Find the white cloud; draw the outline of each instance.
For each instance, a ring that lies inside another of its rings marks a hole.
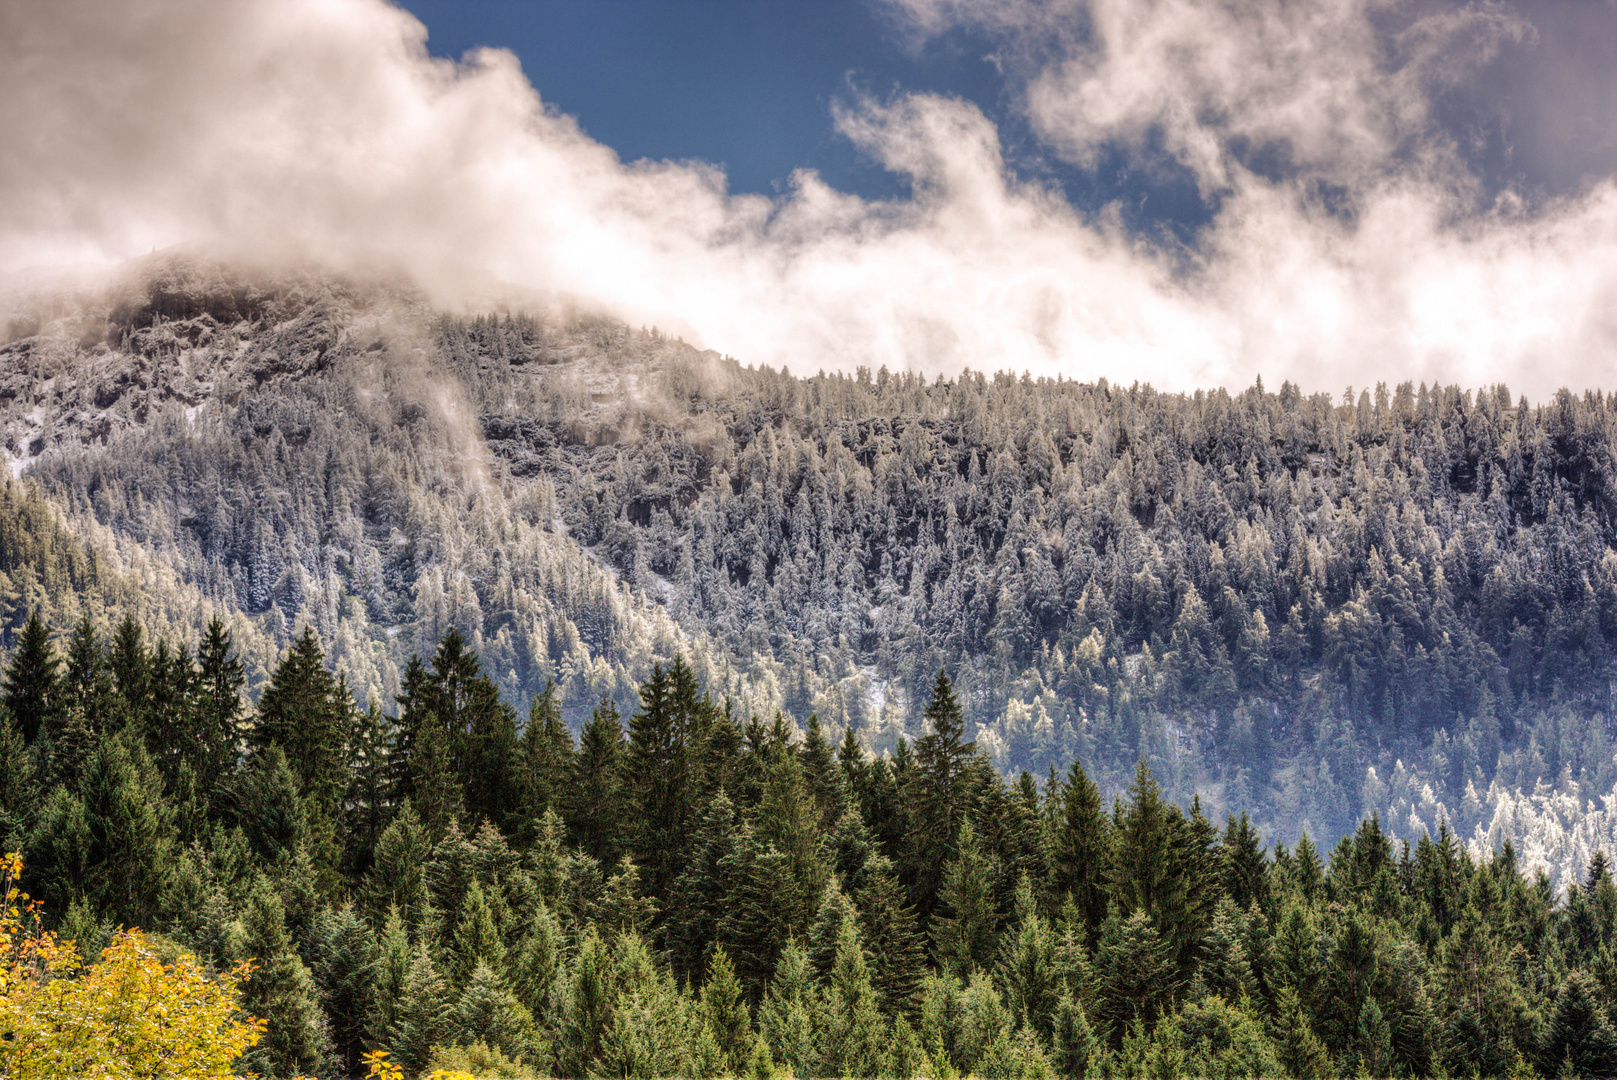
[[[901,0],[921,34],[975,19],[1025,71],[1029,114],[1042,138],[1078,162],[1105,143],[1141,148],[1151,131],[1223,201],[1189,261],[1132,237],[1111,213],[1086,218],[1044,188],[1018,183],[1005,168],[995,127],[971,103],[925,95],[844,107],[835,122],[886,166],[915,178],[913,198],[875,203],[836,191],[806,172],[781,199],[729,195],[717,170],[693,163],[625,163],[544,104],[509,54],[486,50],[457,65],[428,57],[418,22],[378,0],[10,0],[0,21],[0,268],[126,257],[175,243],[304,253],[331,261],[400,264],[440,288],[474,269],[526,287],[570,293],[639,321],[683,328],[741,359],[809,370],[867,364],[941,371],[1006,368],[1181,387],[1291,377],[1314,389],[1385,379],[1505,380],[1530,393],[1609,381],[1617,280],[1617,192],[1609,183],[1546,208],[1474,211],[1424,105],[1431,88],[1520,28],[1493,8],[1474,8],[1377,36],[1378,9],[1347,2],[1107,0],[979,5],[966,0]],[[1243,146],[1289,146],[1293,168],[1276,180],[1249,171]],[[1343,185],[1354,213],[1327,214],[1310,183]]]

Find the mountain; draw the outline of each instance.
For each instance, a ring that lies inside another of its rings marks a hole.
[[[192,635],[205,609],[230,612],[278,648],[310,625],[355,691],[391,709],[406,661],[457,627],[519,709],[554,680],[573,726],[604,696],[628,713],[653,663],[683,653],[705,686],[744,713],[818,716],[831,738],[850,728],[877,754],[920,734],[928,689],[940,667],[955,679],[970,734],[1001,770],[1045,773],[1080,756],[1105,791],[1122,791],[1143,757],[1175,799],[1199,793],[1210,813],[1251,808],[1267,835],[1332,840],[1373,812],[1404,832],[1446,821],[1464,836],[1497,835],[1496,811],[1541,781],[1584,800],[1617,785],[1608,725],[1617,624],[1613,402],[1600,393],[1532,405],[1501,388],[1374,386],[1335,397],[1285,387],[1185,393],[967,372],[948,379],[884,371],[804,376],[750,367],[648,330],[565,308],[446,314],[408,284],[314,272],[254,272],[167,253],[127,269],[111,283],[14,300],[0,357],[0,435],[16,474],[41,491],[70,533],[155,570],[148,592],[193,596]]]

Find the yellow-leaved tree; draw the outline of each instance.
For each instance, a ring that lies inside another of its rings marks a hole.
[[[71,943],[41,929],[36,913],[20,889],[21,857],[14,853],[0,861],[0,888],[5,896],[0,911],[0,1075],[7,1080],[58,1080],[63,1077],[166,1077],[223,1080],[232,1076],[233,1062],[261,1036],[263,1022],[240,1015],[237,998],[238,984],[249,976],[250,965],[242,965],[222,977],[211,976],[187,956],[164,964],[139,930],[120,931],[97,962],[83,965]]]

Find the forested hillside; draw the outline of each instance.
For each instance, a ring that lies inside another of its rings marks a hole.
[[[1265,828],[1293,840],[1305,824],[1334,837],[1366,814],[1486,827],[1503,789],[1573,778],[1594,794],[1612,790],[1610,647],[1617,632],[1617,556],[1612,555],[1614,404],[1599,394],[1532,407],[1498,387],[1479,392],[1408,386],[1304,397],[1295,387],[1191,395],[969,374],[953,381],[887,374],[806,378],[693,362],[626,404],[586,411],[565,371],[535,378],[535,403],[483,417],[491,448],[518,474],[553,478],[568,529],[689,626],[704,629],[742,654],[780,659],[784,708],[855,728],[870,749],[890,750],[915,724],[931,672],[955,671],[971,730],[1000,768],[1041,771],[1083,756],[1116,791],[1144,755],[1183,797],[1200,788],[1224,806],[1260,805]],[[449,356],[500,356],[516,327],[486,323],[444,328]]]
[[[0,687],[0,813],[50,921],[91,955],[118,925],[140,925],[219,970],[256,959],[242,1005],[268,1028],[238,1065],[269,1077],[356,1075],[364,1052],[382,1048],[409,1071],[458,1066],[482,1076],[984,1076],[1608,1076],[1617,1066],[1617,890],[1603,855],[1559,898],[1545,875],[1524,875],[1510,846],[1476,861],[1445,830],[1411,848],[1368,820],[1324,857],[1307,838],[1267,850],[1244,815],[1219,825],[1166,801],[1144,765],[1112,808],[1077,762],[1061,776],[1003,778],[966,734],[960,699],[940,674],[925,699],[929,734],[874,759],[851,736],[834,748],[815,724],[803,738],[704,695],[683,661],[656,667],[626,720],[608,699],[574,739],[545,693],[522,725],[457,633],[446,635],[429,663],[410,663],[397,718],[357,710],[311,633],[300,636],[250,710],[228,633],[210,626],[195,661],[125,623],[110,642],[77,631],[63,661],[37,619],[25,625]]]
[[[16,304],[0,393],[0,422],[15,469],[38,484],[72,528],[146,559],[282,648],[310,626],[360,699],[391,708],[408,658],[457,627],[519,712],[554,679],[563,716],[576,731],[603,695],[627,713],[652,666],[684,651],[704,688],[766,718],[778,707],[800,727],[813,712],[834,740],[849,730],[875,756],[922,735],[927,686],[940,667],[956,679],[969,734],[1002,772],[1061,770],[1080,756],[1104,792],[1121,792],[1143,757],[1175,802],[1249,808],[1262,834],[1293,843],[1304,829],[1329,842],[1372,813],[1411,839],[1445,821],[1480,852],[1513,835],[1564,884],[1617,829],[1598,801],[1614,789],[1609,648],[1617,629],[1617,559],[1612,553],[1613,402],[1600,394],[1528,404],[1501,388],[1363,387],[1341,397],[1283,388],[1186,394],[969,373],[949,380],[883,372],[806,377],[744,367],[661,335],[575,312],[450,318],[405,286],[316,275],[257,276],[173,255],[150,260],[107,289]]]

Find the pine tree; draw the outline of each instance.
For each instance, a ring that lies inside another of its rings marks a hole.
[[[570,836],[580,850],[603,866],[614,865],[622,853],[620,835],[624,809],[621,802],[620,759],[623,734],[616,706],[607,698],[597,707],[583,730],[577,755],[574,759],[561,808]]]
[[[818,714],[811,714],[807,722],[805,738],[799,756],[809,791],[819,812],[817,824],[821,831],[831,828],[842,815],[846,804],[846,794],[843,778],[832,747],[825,740]]]
[[[542,898],[538,898],[514,955],[508,958],[512,990],[539,1023],[545,1024],[553,1020],[560,999],[561,981],[564,975],[565,943],[561,922]]]
[[[857,924],[853,919],[846,919],[841,925],[835,959],[830,976],[826,1001],[825,1066],[831,1075],[855,1077],[876,1076],[886,1057],[886,1027],[878,1009]]]
[[[450,974],[452,985],[464,986],[480,964],[498,976],[503,977],[506,957],[503,942],[484,891],[479,881],[474,877],[460,906],[460,915],[453,936],[453,964]]]
[[[163,797],[161,779],[142,745],[115,737],[103,741],[87,763],[80,788],[88,840],[84,884],[85,895],[99,913],[119,924],[130,926],[154,925],[173,865],[175,844],[172,813]]]
[[[913,807],[914,817],[909,838],[905,869],[922,918],[930,917],[938,902],[938,895],[943,886],[942,872],[955,856],[957,839],[972,801],[969,763],[975,751],[975,743],[964,741],[964,715],[947,674],[940,670],[933,686],[932,696],[924,716],[932,730],[915,744],[915,775],[904,794]]]
[[[991,856],[981,848],[971,823],[967,822],[960,831],[957,855],[947,867],[938,896],[939,914],[933,924],[934,949],[940,963],[963,977],[992,961],[999,921],[993,886],[995,876],[991,863]]]
[[[63,702],[63,686],[60,671],[61,663],[39,611],[35,608],[23,627],[5,670],[4,680],[0,685],[0,702],[14,719],[26,743],[31,744],[41,733],[53,730]]]
[[[1282,987],[1277,994],[1272,1028],[1278,1057],[1287,1074],[1300,1080],[1324,1080],[1333,1074],[1330,1056],[1324,1045],[1314,1034],[1295,991],[1288,987]]]
[[[1093,1035],[1083,1006],[1071,993],[1063,991],[1058,998],[1054,1019],[1054,1028],[1050,1042],[1052,1053],[1052,1066],[1058,1075],[1072,1077],[1088,1075],[1093,1061],[1100,1050]]]
[[[1071,894],[1092,939],[1105,917],[1107,900],[1106,878],[1109,844],[1108,821],[1102,809],[1099,791],[1085,772],[1080,762],[1075,758],[1060,794],[1059,813],[1053,823],[1052,854],[1054,866],[1054,889],[1057,895]]]
[[[398,815],[382,834],[376,849],[373,863],[361,889],[365,907],[373,921],[380,921],[391,908],[396,908],[410,928],[420,924],[430,900],[425,872],[432,847],[424,825],[407,800]]]
[[[701,1012],[706,1025],[713,1034],[722,1057],[722,1075],[739,1075],[748,1063],[753,1047],[751,1020],[739,980],[725,950],[719,945],[709,961],[707,979],[701,991]]]
[[[254,959],[257,967],[241,992],[243,1010],[268,1022],[263,1039],[243,1056],[244,1065],[272,1076],[293,1076],[325,1072],[333,1061],[333,1048],[327,1020],[321,1010],[315,980],[294,948],[287,931],[281,899],[267,880],[260,876],[253,889],[243,918],[247,954]]]

